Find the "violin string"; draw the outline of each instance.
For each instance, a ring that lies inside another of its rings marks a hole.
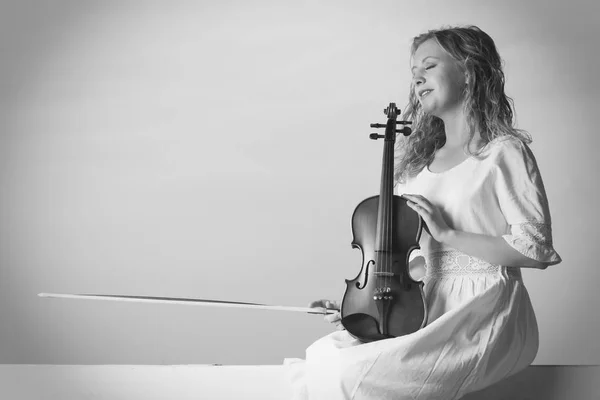
[[[387,217],[387,206],[386,191],[387,187],[386,183],[387,175],[386,177],[387,171],[385,167],[387,163],[387,156],[386,152],[387,148],[387,141],[384,141],[384,164],[383,173],[382,180],[383,178],[382,193],[381,192],[382,199],[381,203],[382,207],[382,217],[381,221],[382,225],[381,234],[382,237],[380,243],[380,261],[382,265],[381,273],[383,273],[378,280],[379,295],[381,295],[383,288],[385,284],[385,280],[387,271],[387,259],[386,255],[387,245]]]
[[[393,197],[391,195],[391,189],[389,184],[390,180],[390,168],[387,168],[386,173],[386,183],[387,181],[386,190],[386,204],[387,210],[386,214],[387,216],[386,227],[387,233],[386,231],[386,278],[384,287],[388,287],[391,280],[390,276],[387,273],[392,273],[391,266],[391,252],[392,248],[391,244],[392,214],[391,210]],[[393,148],[393,140],[388,143],[387,155],[388,157],[388,165],[391,165],[392,159],[391,159]]]
[[[394,164],[394,147],[395,139],[391,147],[390,162],[391,166],[390,171],[391,176],[390,177],[390,205],[391,209],[390,214],[390,249],[394,240],[394,223],[393,225],[394,220],[393,209],[394,211],[393,205],[394,201],[393,190],[393,180],[394,170],[393,172]],[[390,272],[394,273],[393,268],[393,263],[392,252],[390,252]],[[394,279],[390,274],[390,282]]]
[[[379,283],[380,292],[379,295],[381,295],[386,282],[387,266],[387,252],[386,254],[387,246],[387,167],[387,147],[388,143],[386,139],[384,143],[384,158],[383,173],[382,177],[383,181],[381,194],[382,198],[381,204],[382,206],[382,220],[381,218],[382,227],[381,231],[382,235],[380,246],[380,250],[382,266],[382,273]]]
[[[389,285],[390,279],[389,273],[391,273],[391,249],[392,251],[390,230],[391,228],[391,203],[393,199],[390,195],[390,167],[392,161],[391,154],[393,147],[393,141],[389,141],[386,148],[387,156],[387,164],[388,168],[386,168],[386,205],[387,209],[386,216],[387,216],[386,225],[387,230],[386,235],[386,269],[384,289],[384,297],[386,294],[386,289]],[[394,111],[391,107],[388,118],[394,118]],[[390,135],[393,136],[394,132]]]
[[[391,176],[390,177],[390,192],[389,197],[390,207],[389,220],[390,228],[389,238],[390,248],[389,261],[390,267],[389,286],[391,286],[391,282],[393,279],[392,275],[393,271],[393,241],[394,223],[393,225],[394,217],[393,212],[394,208],[393,205],[394,201],[393,194],[393,145],[390,152],[391,163],[392,167],[390,171]]]
[[[386,284],[386,287],[390,287],[393,279],[392,275],[393,271],[393,260],[392,256],[393,252],[393,230],[394,226],[393,221],[394,221],[393,214],[394,207],[393,186],[394,151],[395,135],[395,123],[394,126],[394,140],[391,141],[389,147],[389,162],[390,168],[388,168],[388,215],[388,248],[389,252],[388,255],[389,273]],[[391,116],[395,121],[396,117],[394,114]]]

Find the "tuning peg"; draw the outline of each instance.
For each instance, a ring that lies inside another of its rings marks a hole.
[[[373,128],[384,128],[387,126],[384,124],[377,123],[374,123],[370,124],[370,127]]]
[[[376,140],[380,138],[385,138],[385,135],[381,135],[376,133],[371,133],[369,137],[370,137],[370,139]]]
[[[396,121],[397,124],[408,125],[408,124],[412,124],[412,121]]]
[[[401,133],[405,136],[409,136],[412,132],[411,128],[407,127],[404,127],[404,128],[397,130],[396,129],[396,133]]]

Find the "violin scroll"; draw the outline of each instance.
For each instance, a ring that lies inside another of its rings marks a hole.
[[[388,120],[386,124],[376,123],[369,124],[371,128],[386,128],[386,132],[384,136],[376,133],[371,133],[370,136],[371,139],[376,140],[382,138],[395,141],[395,133],[401,133],[405,136],[409,136],[412,132],[411,128],[404,126],[400,129],[396,129],[397,125],[408,125],[412,124],[412,121],[395,121],[400,112],[394,103],[390,103],[390,104],[387,108],[382,111],[388,116]]]

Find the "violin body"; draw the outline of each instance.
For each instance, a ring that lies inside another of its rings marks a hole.
[[[358,275],[352,280],[346,280],[346,288],[341,307],[341,323],[350,334],[363,342],[367,342],[401,336],[412,333],[425,326],[427,319],[427,310],[422,282],[413,280],[409,270],[409,256],[412,251],[419,248],[419,241],[424,223],[419,214],[408,206],[405,197],[393,195],[394,159],[394,144],[396,140],[396,133],[410,134],[410,128],[396,129],[396,123],[410,124],[408,121],[396,121],[398,110],[393,102],[384,112],[388,117],[387,124],[370,124],[376,128],[386,127],[386,135],[370,134],[371,139],[385,138],[380,195],[367,198],[356,207],[352,217],[353,247],[362,250],[362,267]]]
[[[359,274],[353,280],[346,280],[347,288],[342,301],[342,323],[348,332],[357,338],[365,342],[406,335],[415,332],[424,326],[426,321],[426,307],[424,299],[423,282],[412,280],[408,270],[408,258],[412,250],[420,248],[418,244],[422,227],[422,221],[419,215],[406,204],[406,200],[399,196],[393,196],[392,212],[396,219],[391,226],[392,234],[396,239],[390,255],[376,251],[376,237],[379,196],[373,196],[362,201],[356,208],[352,217],[353,248],[359,248],[362,253],[363,263]],[[391,300],[378,301],[373,298],[381,293],[384,288],[383,296],[392,297]],[[378,266],[389,263],[389,271],[393,276],[388,276],[388,271],[378,271]]]

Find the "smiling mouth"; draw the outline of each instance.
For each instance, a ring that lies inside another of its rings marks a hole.
[[[427,90],[423,92],[420,97],[421,99],[425,98],[428,94],[432,92],[432,90]]]

